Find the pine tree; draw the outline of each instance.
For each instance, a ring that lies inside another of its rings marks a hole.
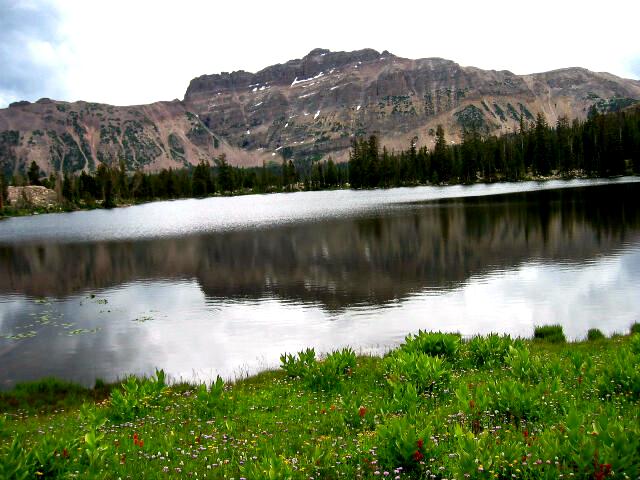
[[[544,114],[540,112],[537,114],[534,133],[534,153],[533,160],[534,170],[541,175],[548,175],[551,170],[550,154],[549,135],[549,128]]]
[[[330,156],[327,163],[326,172],[326,183],[328,187],[334,187],[338,185],[338,173],[333,159]]]
[[[28,170],[27,174],[28,180],[30,185],[32,185],[36,186],[41,184],[39,178],[40,180],[40,168],[35,161],[32,161]]]
[[[432,158],[432,166],[431,179],[432,183],[438,183],[445,180],[447,157],[447,149],[444,128],[439,124],[436,129],[436,141]]]
[[[8,188],[6,180],[3,172],[0,172],[0,213],[4,208],[5,203],[8,203]]]

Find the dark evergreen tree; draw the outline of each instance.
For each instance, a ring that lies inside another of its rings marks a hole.
[[[218,170],[218,181],[220,188],[221,192],[233,192],[234,188],[234,184],[233,175],[232,169],[227,162],[225,153],[215,159],[215,163]]]
[[[41,185],[40,180],[41,173],[40,168],[35,161],[32,161],[28,170],[27,175],[28,180],[30,185],[36,186]]]
[[[5,177],[4,173],[0,171],[0,211],[4,210],[4,206],[8,203],[8,184],[5,178]]]

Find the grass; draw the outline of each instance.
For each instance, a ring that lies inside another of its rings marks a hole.
[[[422,478],[449,479],[480,478],[577,479],[638,478],[640,469],[640,335],[605,338],[598,342],[556,343],[557,333],[530,342],[492,335],[465,341],[456,336],[419,332],[384,357],[356,356],[348,348],[319,359],[313,350],[282,356],[282,368],[226,385],[220,378],[211,385],[166,385],[162,371],[150,378],[126,378],[121,384],[87,389],[52,379],[16,387],[13,391],[3,393],[0,417],[0,478],[80,478],[119,479],[214,478],[255,479]]]
[[[84,402],[95,402],[104,400],[108,398],[111,390],[116,385],[106,385],[101,380],[97,380],[94,389],[89,389],[73,383],[64,381],[54,378],[45,378],[36,382],[18,383],[11,392],[0,392],[0,412],[21,411],[30,413],[56,410],[81,406]]]
[[[587,340],[590,341],[595,341],[602,340],[606,338],[605,336],[599,329],[595,328],[596,329],[589,329],[587,333]]]
[[[546,325],[544,326],[539,326],[535,327],[534,332],[534,339],[547,341],[553,343],[562,343],[566,342],[566,338],[561,325]]]

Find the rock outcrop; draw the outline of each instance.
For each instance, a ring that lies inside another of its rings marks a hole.
[[[9,204],[13,206],[34,207],[38,207],[49,208],[58,205],[58,196],[56,192],[43,186],[24,186],[22,187],[8,186],[8,196]]]

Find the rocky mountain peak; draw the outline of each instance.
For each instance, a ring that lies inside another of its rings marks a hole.
[[[255,73],[242,70],[199,76],[190,82],[183,101],[161,102],[149,105],[118,107],[82,102],[71,103],[42,99],[34,103],[18,102],[0,112],[0,167],[7,172],[23,169],[33,160],[46,172],[92,170],[100,164],[124,159],[130,169],[156,170],[165,167],[188,166],[224,153],[232,164],[248,166],[287,159],[308,162],[332,156],[337,161],[346,160],[353,138],[376,133],[390,150],[406,148],[411,138],[417,138],[418,146],[434,146],[436,125],[444,125],[448,142],[458,142],[465,128],[475,127],[484,135],[500,135],[518,130],[521,118],[530,123],[541,112],[551,125],[561,116],[583,119],[594,105],[600,111],[616,111],[640,100],[640,82],[580,68],[569,68],[527,75],[462,66],[453,61],[435,57],[412,60],[371,49],[346,52],[315,48],[303,57],[267,67]]]

